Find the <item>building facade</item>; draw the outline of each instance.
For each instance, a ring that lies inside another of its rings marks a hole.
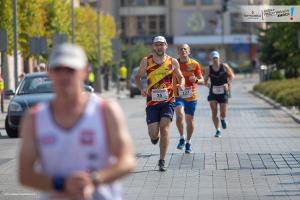
[[[239,63],[247,62],[256,57],[257,31],[257,24],[253,23],[245,23],[241,22],[239,5],[251,5],[270,4],[269,0],[121,0],[109,1],[101,0],[100,11],[107,12],[115,16],[118,27],[120,31],[120,38],[126,43],[133,44],[139,42],[146,44],[151,44],[152,37],[156,35],[165,35],[169,44],[169,54],[176,56],[176,45],[186,43],[191,46],[192,56],[203,64],[207,64],[209,52],[213,50],[217,50],[221,52],[222,60]],[[81,0],[81,4],[89,4],[94,7],[97,6],[97,0]]]

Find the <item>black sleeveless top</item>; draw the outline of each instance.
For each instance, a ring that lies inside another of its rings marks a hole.
[[[220,69],[218,71],[214,71],[212,68],[212,65],[209,66],[209,76],[211,81],[211,85],[214,86],[218,86],[223,85],[227,83],[228,83],[228,76],[225,70],[224,64],[222,63],[220,63]]]

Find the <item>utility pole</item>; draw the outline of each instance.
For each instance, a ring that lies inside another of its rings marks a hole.
[[[17,0],[13,0],[13,18],[14,40],[14,76],[15,80],[14,81],[15,85],[15,89],[17,88],[18,80],[18,41],[17,18]]]
[[[72,44],[76,43],[75,42],[74,23],[75,23],[74,20],[75,22],[74,17],[74,0],[71,0],[71,31],[72,37],[71,35]]]
[[[100,0],[97,0],[97,51],[98,67],[95,68],[96,82],[96,86],[99,88],[95,88],[96,90],[97,91],[101,93],[102,91],[102,86],[101,69],[101,42],[100,25]]]

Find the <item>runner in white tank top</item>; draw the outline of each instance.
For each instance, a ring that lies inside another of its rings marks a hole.
[[[20,150],[19,173],[20,183],[43,192],[42,199],[69,200],[121,200],[120,186],[116,181],[134,170],[135,164],[135,159],[132,144],[121,108],[115,101],[105,100],[93,94],[89,94],[83,90],[83,82],[87,75],[87,59],[82,49],[76,45],[68,44],[62,44],[53,51],[49,59],[49,78],[53,81],[54,97],[51,102],[39,104],[30,109],[25,115],[21,123],[20,132],[22,137]]]

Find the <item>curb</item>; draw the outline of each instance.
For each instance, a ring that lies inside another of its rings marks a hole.
[[[283,106],[279,103],[266,96],[265,96],[262,94],[258,92],[252,90],[251,92],[250,90],[250,93],[257,97],[258,97],[263,100],[265,101],[274,107],[274,108],[283,110],[287,115],[291,117],[294,121],[300,124],[300,116],[298,116],[292,113],[287,107]]]

